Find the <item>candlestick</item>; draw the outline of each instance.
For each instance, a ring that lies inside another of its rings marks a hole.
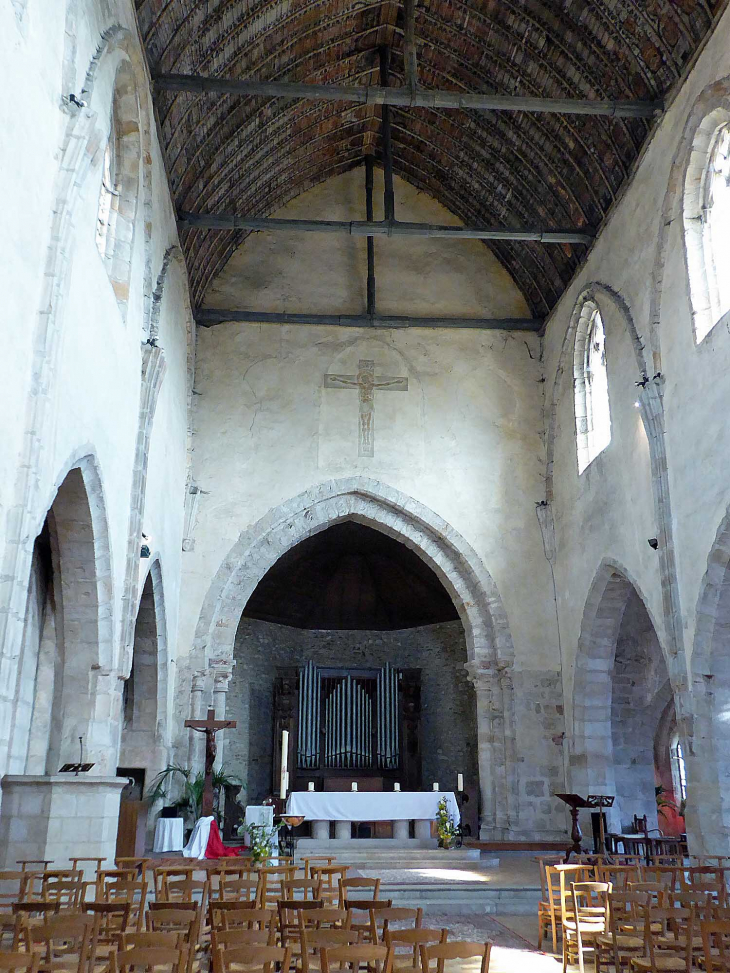
[[[394,791],[399,792],[400,792],[401,788],[400,783],[396,782],[394,785]]]
[[[459,773],[457,776],[457,792],[463,792],[464,788],[464,781],[463,774]]]
[[[281,744],[280,779],[280,798],[283,799],[286,797],[286,781],[285,776],[288,769],[288,744],[289,734],[288,730],[283,730]]]
[[[435,791],[435,792],[440,790],[439,784],[438,782],[434,782],[433,785],[433,791]]]
[[[356,792],[358,790],[358,786],[356,782],[352,782],[351,786],[351,790],[354,792]]]
[[[313,781],[309,781],[311,782],[308,782],[308,791],[312,792],[315,791],[315,785]]]

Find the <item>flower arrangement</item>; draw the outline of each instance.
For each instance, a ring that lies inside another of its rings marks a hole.
[[[284,823],[280,823],[272,826],[256,824],[251,824],[247,826],[242,822],[238,827],[237,832],[240,837],[248,832],[250,843],[250,856],[255,864],[258,865],[275,855],[274,847],[277,842],[278,832]]]
[[[449,813],[446,800],[443,796],[438,803],[436,819],[439,848],[450,848],[457,834],[457,828],[454,823],[453,818]]]

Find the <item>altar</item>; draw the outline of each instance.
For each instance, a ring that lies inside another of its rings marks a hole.
[[[291,792],[286,805],[286,815],[303,817],[312,824],[312,839],[299,839],[299,845],[311,850],[326,843],[332,848],[337,844],[352,841],[351,827],[354,822],[384,821],[393,822],[393,838],[378,840],[384,846],[420,847],[425,848],[435,847],[437,843],[431,832],[431,824],[435,820],[440,800],[445,799],[448,811],[457,827],[460,821],[459,807],[454,793],[446,791],[411,792],[405,791],[381,792],[354,791],[326,792]],[[330,822],[335,822],[335,840],[330,839]],[[410,821],[414,822],[414,838],[410,838]],[[375,839],[360,839],[370,843]]]

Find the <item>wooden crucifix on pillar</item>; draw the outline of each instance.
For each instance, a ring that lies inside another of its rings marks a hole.
[[[190,719],[185,721],[184,726],[206,734],[205,771],[204,787],[201,806],[201,816],[211,816],[213,812],[214,801],[213,782],[213,772],[217,749],[214,735],[221,730],[231,728],[236,728],[237,724],[236,720],[215,720],[215,709],[208,708],[206,720],[198,720]]]

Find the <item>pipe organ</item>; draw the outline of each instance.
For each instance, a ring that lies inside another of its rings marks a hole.
[[[338,789],[353,780],[362,781],[367,788],[378,789],[387,780],[400,783],[402,787],[418,789],[421,781],[419,725],[420,707],[420,670],[400,669],[388,664],[378,669],[321,667],[310,661],[297,669],[280,670],[275,683],[275,733],[278,740],[284,728],[290,732],[291,790],[305,789],[312,780],[317,788]],[[275,759],[274,780],[278,779]]]

